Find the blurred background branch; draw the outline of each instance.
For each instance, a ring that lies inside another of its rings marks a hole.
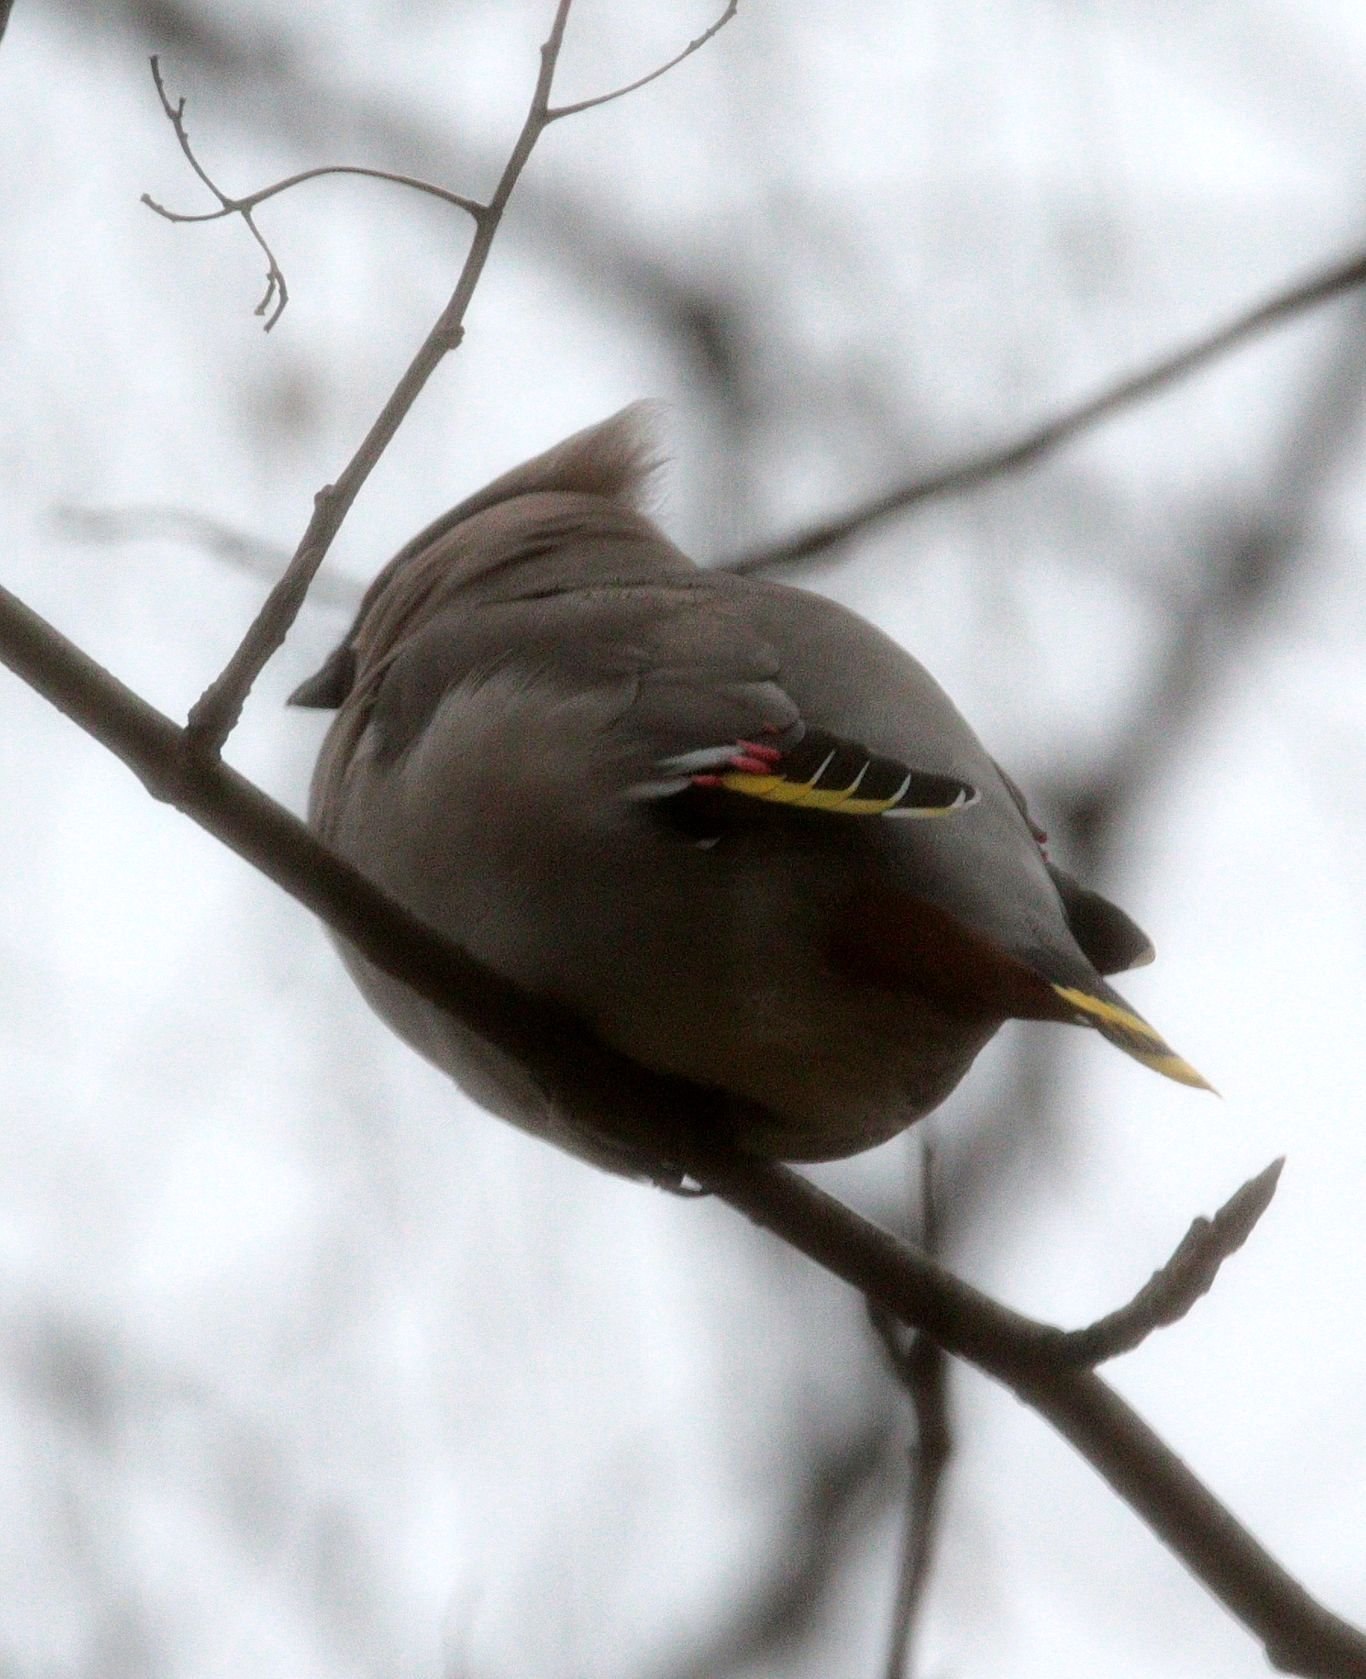
[[[727,562],[727,568],[744,573],[776,570],[841,545],[872,526],[936,496],[965,492],[1007,472],[1027,467],[1100,422],[1186,378],[1268,330],[1360,287],[1366,280],[1366,256],[1358,253],[1246,310],[1225,325],[1164,356],[1142,370],[1126,376],[1006,444],[996,445],[940,470],[885,489],[865,503],[781,541],[754,549]]]
[[[942,1348],[927,1336],[909,1332],[876,1304],[870,1304],[870,1316],[894,1374],[909,1399],[914,1419],[914,1439],[908,1453],[909,1476],[885,1670],[886,1679],[910,1679],[914,1671],[915,1635],[926,1593],[938,1535],[945,1476],[951,1462],[953,1443],[948,1388],[948,1359]],[[919,1244],[930,1257],[939,1257],[941,1245],[933,1178],[933,1149],[923,1142],[919,1151]]]

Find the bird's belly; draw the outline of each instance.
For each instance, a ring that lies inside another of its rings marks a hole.
[[[720,1088],[747,1104],[740,1132],[747,1149],[776,1158],[811,1161],[841,1157],[884,1142],[939,1105],[953,1091],[999,1022],[951,1015],[916,995],[862,987],[803,984],[810,974],[771,975],[763,988],[715,991],[719,1006],[701,1009],[693,986],[677,991],[662,981],[648,1005],[623,1008],[597,1023],[601,1034],[627,1055],[657,1070]]]
[[[336,813],[327,836],[422,918],[516,985],[568,1007],[611,1046],[644,1066],[736,1097],[739,1141],[756,1152],[796,1160],[835,1159],[891,1137],[940,1103],[961,1079],[997,1023],[949,1012],[915,991],[865,983],[836,969],[825,949],[832,876],[825,858],[791,859],[779,870],[761,848],[718,855],[646,826],[638,809],[626,807],[615,830],[595,810],[593,822],[512,822],[506,797],[491,825],[474,799],[451,797],[440,824],[370,792]],[[602,1164],[610,1164],[532,1075],[463,1026],[349,952],[347,962],[369,1001],[394,1030],[492,1112]]]
[[[729,1093],[745,1108],[739,1136],[755,1152],[793,1160],[837,1158],[886,1140],[940,1104],[959,1082],[1000,1021],[947,1009],[912,987],[894,988],[849,975],[828,953],[828,877],[802,882],[800,870],[777,875],[761,857],[724,859],[662,847],[653,867],[640,869],[610,918],[574,911],[596,901],[588,861],[580,859],[582,889],[563,908],[562,936],[543,955],[542,985],[579,1014],[612,1046],[646,1067]],[[620,879],[619,855],[606,862],[603,878]]]

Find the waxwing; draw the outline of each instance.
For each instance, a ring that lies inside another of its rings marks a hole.
[[[886,1140],[942,1102],[1006,1018],[1089,1025],[1143,1064],[1191,1086],[1205,1083],[1101,977],[1151,960],[1150,942],[1124,913],[1050,862],[1020,794],[924,668],[864,619],[823,597],[779,583],[696,568],[639,509],[653,462],[643,406],[637,404],[508,473],[421,532],[377,576],[345,640],[293,703],[337,710],[314,775],[309,820],[323,839],[440,932],[529,993],[554,1000],[627,1058],[721,1092],[736,1114],[739,1140],[755,1153],[805,1162],[844,1156]],[[493,1112],[601,1164],[622,1166],[519,1065],[343,945],[342,954],[366,998],[392,1028]]]

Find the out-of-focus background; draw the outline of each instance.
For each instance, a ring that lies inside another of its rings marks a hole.
[[[0,674],[0,1669],[17,1679],[868,1676],[884,1659],[912,1428],[857,1298],[729,1212],[600,1176],[478,1113],[368,1016],[311,918],[181,818],[12,678]],[[1022,473],[895,520],[794,575],[866,612],[922,657],[1027,790],[1059,854],[1127,904],[1161,952],[1126,991],[1222,1092],[1222,1102],[1162,1082],[1080,1031],[1009,1027],[932,1123],[947,1255],[965,1276],[1031,1314],[1079,1324],[1129,1296],[1187,1225],[1277,1153],[1290,1158],[1277,1203],[1206,1302],[1113,1371],[1118,1386],[1315,1593],[1366,1618],[1366,1251],[1359,1236],[1366,1175],[1366,732],[1362,305],[1327,306]],[[734,25],[662,83],[550,131],[515,198],[456,355],[436,377],[353,511],[312,605],[254,695],[230,758],[297,809],[325,720],[282,703],[340,633],[354,592],[411,532],[494,473],[641,394],[669,403],[666,527],[698,557],[717,560],[1014,431],[1362,241],[1366,10],[1328,1],[746,5]],[[317,182],[261,211],[293,296],[269,337],[253,314],[264,263],[239,223],[174,228],[138,202],[210,209],[156,104],[146,58],[157,51],[207,167],[233,192],[324,162],[370,163],[486,193],[523,118],[551,0],[288,7],[271,0],[19,0],[0,52],[0,577],[154,702],[180,716],[235,644],[267,586],[257,562],[291,546],[449,292],[469,231],[457,211],[371,181]],[[952,1382],[956,1446],[916,1673],[1254,1676],[1263,1655],[1037,1418],[970,1371]],[[711,4],[579,0],[559,88],[576,99],[648,70],[712,21]],[[817,1176],[885,1222],[913,1221],[913,1138]]]

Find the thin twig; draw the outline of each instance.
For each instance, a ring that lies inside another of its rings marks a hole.
[[[196,547],[240,571],[259,577],[277,579],[287,565],[288,552],[261,538],[254,537],[225,522],[194,510],[158,505],[100,508],[63,505],[53,509],[55,522],[63,537],[96,546],[145,541],[161,541]],[[309,602],[354,612],[362,594],[358,586],[324,576],[315,580],[309,594]]]
[[[191,754],[216,757],[234,727],[251,688],[264,665],[283,642],[301,606],[309,586],[356,495],[437,366],[461,342],[467,310],[513,190],[539,138],[552,119],[549,100],[572,0],[558,0],[549,34],[541,49],[540,70],[524,122],[491,198],[476,219],[474,235],[452,296],[358,449],[335,483],[318,492],[310,522],[284,576],[278,581],[226,667],[190,710],[184,745]]]
[[[307,590],[356,495],[438,365],[462,341],[464,319],[511,193],[546,123],[549,95],[572,0],[558,0],[549,35],[542,47],[540,69],[526,117],[485,213],[476,222],[474,236],[451,297],[354,455],[334,484],[318,492],[311,520],[283,578],[276,584],[226,667],[190,710],[186,746],[194,755],[217,755],[237,721],[246,697],[264,665],[283,642],[301,606]]]
[[[1366,1637],[1315,1601],[1094,1371],[1061,1365],[1054,1354],[1059,1332],[998,1304],[786,1168],[746,1156],[727,1144],[725,1111],[712,1093],[654,1074],[612,1051],[557,1007],[525,994],[436,934],[320,843],[297,819],[218,759],[186,753],[184,731],[128,689],[9,592],[0,587],[0,660],[123,760],[156,797],[173,804],[313,910],[365,957],[526,1066],[551,1101],[621,1144],[624,1159],[651,1158],[687,1175],[889,1311],[1004,1383],[1054,1425],[1201,1581],[1264,1645],[1272,1663],[1305,1679],[1366,1679]]]
[[[728,0],[728,4],[719,18],[675,56],[649,73],[612,91],[567,105],[553,108],[547,112],[547,122],[551,122],[607,104],[633,93],[665,75],[708,43],[737,13],[739,0]]]
[[[724,568],[744,573],[770,570],[812,557],[928,499],[964,491],[1006,473],[1028,466],[1100,421],[1162,391],[1246,341],[1366,282],[1366,253],[1359,252],[1236,316],[1233,320],[1111,385],[1005,444],[996,445],[929,474],[915,476],[838,515],[816,523],[786,539],[751,550],[723,563]]]
[[[944,1478],[952,1455],[953,1441],[948,1402],[948,1359],[942,1347],[923,1332],[907,1332],[882,1309],[870,1305],[870,1313],[899,1380],[911,1400],[915,1419],[915,1440],[910,1455],[910,1475],[885,1672],[886,1679],[904,1679],[910,1671],[914,1635],[922,1608],[938,1534]],[[921,1247],[933,1260],[941,1257],[938,1211],[934,1192],[932,1147],[927,1141],[920,1148]]]
[[[1243,1246],[1273,1199],[1285,1160],[1282,1156],[1238,1189],[1211,1219],[1197,1216],[1168,1262],[1156,1272],[1130,1302],[1087,1327],[1064,1333],[1059,1341],[1059,1356],[1067,1362],[1090,1367],[1136,1349],[1153,1331],[1177,1323],[1212,1286],[1225,1260]]]
[[[183,97],[173,102],[168,95],[161,72],[158,55],[153,54],[150,60],[155,87],[164,112],[171,123],[183,154],[198,178],[219,201],[221,214],[238,213],[267,260],[266,289],[254,312],[260,317],[269,314],[264,329],[269,332],[279,319],[288,303],[288,290],[283,272],[269,244],[257,226],[249,206],[224,194],[200,164],[190,143],[184,119],[186,102]],[[168,219],[179,219],[152,200],[149,195],[143,193],[141,201]]]
[[[902,1545],[885,1673],[888,1679],[903,1679],[910,1673],[914,1643],[939,1532],[943,1485],[953,1446],[948,1407],[948,1358],[942,1348],[926,1334],[916,1334],[906,1352],[903,1382],[915,1408],[916,1430],[909,1494],[904,1512]]]
[[[485,213],[485,207],[476,201],[420,178],[372,167],[347,165],[326,165],[305,170],[239,198],[226,196],[213,187],[221,202],[219,210],[209,212],[191,213],[172,211],[145,193],[141,195],[141,202],[168,221],[179,224],[211,222],[233,214],[245,215],[270,199],[303,183],[329,175],[342,175],[366,177],[413,189],[464,210],[476,221]],[[183,109],[183,99],[178,106]]]
[[[597,296],[613,292],[635,312],[643,309],[678,346],[689,367],[685,377],[693,394],[715,409],[713,418],[728,431],[757,395],[751,343],[756,325],[735,293],[733,266],[714,274],[694,273],[674,249],[647,250],[610,195],[578,190],[563,172],[547,186],[530,170],[517,185],[518,224]],[[197,61],[202,72],[259,92],[250,109],[253,137],[259,141],[264,123],[291,140],[313,142],[308,113],[321,109],[357,144],[372,145],[398,157],[424,158],[426,175],[437,178],[495,179],[505,160],[505,147],[495,156],[464,132],[457,141],[407,103],[399,107],[351,86],[342,88],[327,79],[326,65],[276,54],[226,27],[222,10],[211,15],[190,0],[158,0],[154,26],[176,41],[180,61]],[[762,326],[769,353],[785,365],[789,399],[815,409],[830,399],[829,382],[798,355],[792,332],[801,325],[769,315]],[[841,371],[842,403],[860,405],[865,394],[859,373]],[[125,5],[112,8],[109,17],[131,31],[148,18],[145,10]],[[741,378],[746,392],[735,393],[720,381]]]
[[[1086,782],[1060,788],[1052,802],[1089,877],[1101,878],[1113,863],[1123,825],[1140,799],[1156,787],[1232,675],[1242,677],[1255,654],[1256,636],[1284,623],[1289,594],[1317,527],[1321,506],[1345,463],[1357,459],[1366,411],[1366,300],[1345,313],[1337,333],[1316,350],[1316,368],[1302,380],[1303,393],[1284,423],[1278,457],[1264,474],[1256,508],[1222,516],[1231,532],[1201,560],[1172,614],[1165,643],[1149,661],[1144,687],[1106,765]]]

